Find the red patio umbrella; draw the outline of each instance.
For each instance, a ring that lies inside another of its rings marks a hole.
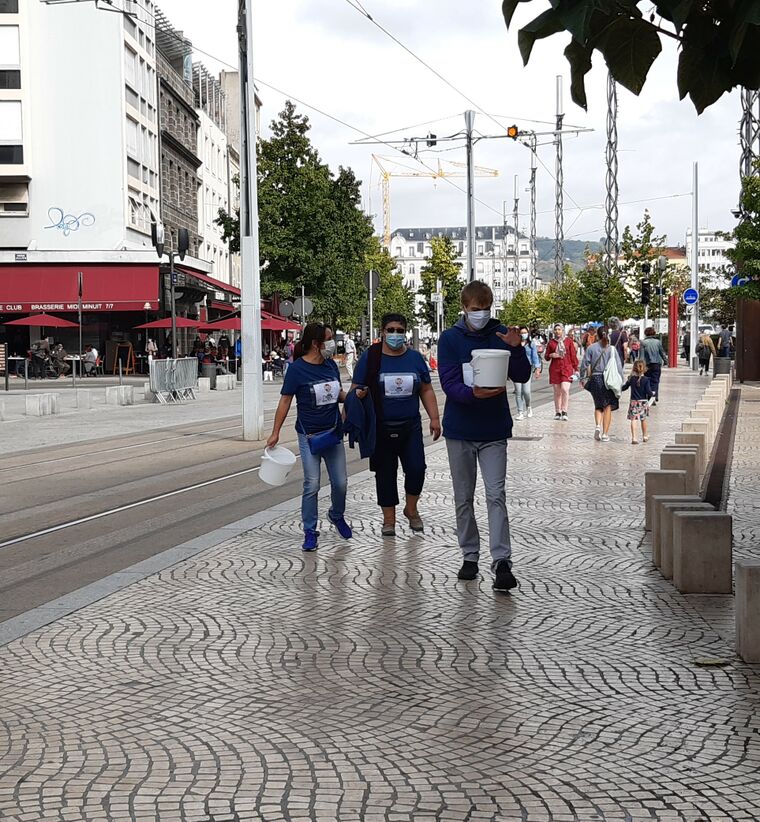
[[[225,330],[240,331],[241,329],[241,321],[240,317],[234,317],[229,319],[217,321],[199,326],[199,330],[205,333]]]
[[[171,329],[172,325],[172,321],[170,317],[136,326],[135,329]],[[198,328],[201,324],[199,320],[192,320],[181,317],[177,317],[175,323],[177,328]]]
[[[78,327],[78,323],[74,322],[52,315],[44,313],[39,313],[23,318],[6,322],[5,325],[11,325],[35,327],[60,328]]]

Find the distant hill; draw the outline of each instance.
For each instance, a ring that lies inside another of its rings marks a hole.
[[[554,270],[555,241],[553,238],[537,237],[538,262],[538,272],[546,282],[554,277]],[[584,263],[584,253],[587,247],[593,252],[601,251],[601,243],[575,240],[564,240],[564,255],[573,268],[580,268]]]

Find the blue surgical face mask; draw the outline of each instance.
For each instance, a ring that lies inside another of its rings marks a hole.
[[[523,340],[527,340],[529,335],[528,334],[528,333],[523,332],[522,334],[521,332],[521,337]]]
[[[406,337],[405,334],[399,333],[386,333],[385,338],[386,343],[392,350],[398,350],[402,348],[406,341]]]
[[[491,310],[489,309],[470,311],[466,312],[467,322],[474,330],[480,330],[484,328],[491,319]]]

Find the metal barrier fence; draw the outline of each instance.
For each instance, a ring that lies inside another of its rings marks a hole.
[[[156,396],[159,402],[165,404],[173,402],[181,402],[187,399],[196,399],[195,392],[198,382],[198,358],[166,359],[151,359],[149,361],[149,369],[150,389]]]

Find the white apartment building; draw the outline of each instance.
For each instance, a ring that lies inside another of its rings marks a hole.
[[[211,76],[202,64],[196,62],[193,67],[193,81],[196,108],[200,117],[197,155],[203,162],[198,171],[200,179],[198,198],[198,230],[201,237],[200,256],[213,263],[215,277],[230,283],[230,254],[227,244],[222,241],[222,231],[215,221],[221,208],[229,212],[230,197],[229,145],[226,133],[224,93],[216,79]]]
[[[150,247],[150,214],[159,215],[159,156],[155,56],[151,0],[130,5],[131,16],[106,12],[89,3],[48,4],[32,0],[0,0],[0,249],[43,250],[118,250]]]
[[[506,302],[510,301],[518,290],[541,286],[534,278],[530,239],[524,235],[518,233],[509,225],[476,227],[475,260],[475,273],[477,278],[487,283],[494,291],[494,308],[499,311]],[[420,273],[432,252],[431,241],[433,237],[446,236],[452,239],[458,254],[457,261],[462,265],[462,278],[464,282],[466,267],[466,228],[461,227],[401,228],[394,231],[391,238],[390,252],[397,263],[406,285],[416,292],[421,286]]]
[[[698,269],[701,274],[711,275],[710,284],[714,286],[720,286],[725,284],[724,273],[733,269],[733,262],[725,255],[727,251],[735,246],[735,241],[724,239],[719,231],[706,229],[699,229],[698,238]],[[687,228],[686,237],[686,262],[691,266],[692,252],[692,230]]]

